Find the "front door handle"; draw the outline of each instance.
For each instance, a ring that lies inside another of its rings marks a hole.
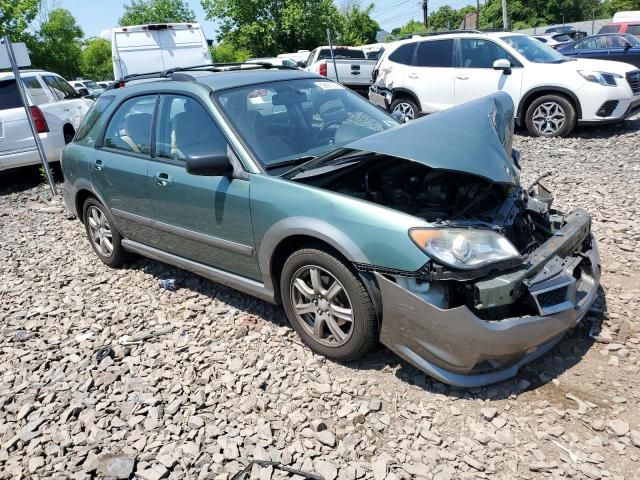
[[[161,172],[156,172],[155,177],[156,184],[159,186],[164,187],[170,186],[172,183],[171,177],[167,173]]]
[[[458,79],[461,80],[466,80],[470,77],[462,75],[459,75],[455,77]]]
[[[417,79],[418,77],[418,75],[414,73],[410,73],[406,76],[408,76],[408,78],[413,79]]]
[[[102,160],[98,159],[94,162],[94,169],[97,171],[102,171],[104,167],[103,164]]]

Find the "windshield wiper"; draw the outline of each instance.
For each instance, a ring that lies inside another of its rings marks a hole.
[[[316,158],[317,156],[309,155],[307,156],[303,156],[270,164],[266,165],[264,169],[268,171],[286,166],[297,165],[301,163],[305,163]]]

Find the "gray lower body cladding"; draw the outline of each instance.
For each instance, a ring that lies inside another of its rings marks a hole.
[[[569,237],[560,242],[553,237],[535,253],[547,258],[554,274],[552,279],[536,280],[541,269],[531,273],[529,282],[522,281],[521,288],[528,289],[539,311],[537,315],[524,316],[491,321],[480,318],[466,305],[442,310],[376,272],[382,300],[383,314],[380,339],[385,346],[424,372],[448,384],[464,387],[477,387],[505,380],[516,375],[520,367],[544,354],[584,317],[596,298],[599,285],[599,255],[595,239],[591,238],[589,250],[579,252],[578,261],[557,262],[561,243],[566,248]],[[562,297],[552,308],[540,304],[536,296],[543,292],[553,292],[554,283]],[[573,236],[581,236],[579,230],[568,224]],[[557,266],[565,264],[564,269]]]

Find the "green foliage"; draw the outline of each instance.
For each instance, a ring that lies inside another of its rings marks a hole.
[[[364,45],[376,42],[376,36],[380,28],[377,22],[371,18],[371,13],[374,8],[374,4],[369,4],[366,8],[362,8],[360,4],[356,2],[347,6],[342,13],[343,18],[341,32],[338,38],[338,43],[346,45],[355,46]]]
[[[195,12],[190,9],[185,1],[181,0],[132,0],[130,5],[124,5],[124,12],[119,21],[120,26],[136,25],[154,23],[177,23],[196,22]]]
[[[475,11],[475,7],[471,6],[467,6],[457,10],[446,5],[441,7],[429,16],[429,29],[437,31],[441,30],[458,29],[463,21],[466,15]]]
[[[602,3],[598,0],[509,0],[507,7],[510,29],[518,29],[551,24],[576,22],[591,19],[595,9],[596,19],[602,14]],[[481,9],[480,22],[481,28],[502,28],[502,13],[501,0],[487,0]]]
[[[0,38],[7,34],[14,43],[25,39],[25,32],[29,25],[35,18],[38,12],[40,5],[40,0],[0,0]]]
[[[342,23],[340,14],[332,0],[200,0],[208,19],[219,22],[219,31],[218,40],[227,43],[235,49],[250,51],[256,56],[271,56],[278,53],[295,51],[299,49],[311,49],[326,43],[326,29],[330,28],[333,32],[340,32]]]
[[[105,39],[99,38],[94,38],[87,41],[81,56],[81,70],[83,77],[95,80],[113,80],[113,71],[111,49],[111,43]]]
[[[240,62],[245,61],[252,56],[251,52],[245,49],[236,49],[228,43],[222,42],[210,47],[211,56],[214,63],[233,62]]]
[[[602,9],[606,16],[613,16],[616,12],[620,11],[633,10],[640,10],[640,0],[606,0],[603,2]]]
[[[65,9],[59,8],[51,11],[47,19],[42,23],[38,32],[34,35],[27,38],[27,44],[34,67],[52,71],[61,75],[66,78],[73,78],[80,74],[81,44],[83,32],[70,12]]]
[[[409,20],[406,25],[400,28],[393,29],[391,33],[385,40],[387,42],[397,40],[403,37],[408,36],[415,34],[425,33],[427,30],[424,25],[424,24],[415,20]]]

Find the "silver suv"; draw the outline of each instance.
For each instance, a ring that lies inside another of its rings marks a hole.
[[[38,70],[26,70],[20,73],[25,86],[31,113],[49,161],[58,161],[63,147],[72,140],[81,121],[93,102],[82,97],[66,80],[54,73]],[[21,166],[38,164],[40,161],[19,93],[13,73],[0,73],[0,171]]]

